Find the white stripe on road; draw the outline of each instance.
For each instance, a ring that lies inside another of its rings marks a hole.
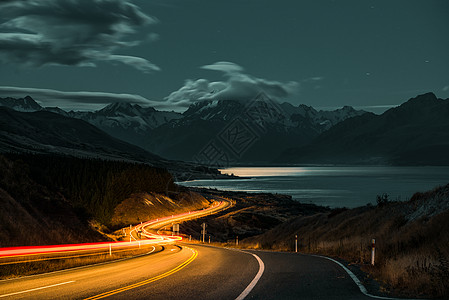
[[[28,290],[11,293],[2,295],[0,295],[0,298],[11,296],[19,294],[21,294],[34,291],[40,290],[48,288],[54,287],[71,283],[76,282],[74,281],[67,281],[69,282],[65,282],[57,284],[41,287]]]
[[[255,257],[259,264],[259,271],[251,282],[246,288],[235,300],[243,300],[251,291],[254,288],[261,277],[264,271],[264,264],[262,260],[256,255],[252,253],[244,252],[252,255]]]

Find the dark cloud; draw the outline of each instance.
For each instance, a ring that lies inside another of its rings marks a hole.
[[[157,66],[143,58],[117,54],[118,50],[139,45],[142,40],[137,38],[138,30],[148,25],[156,23],[157,19],[142,12],[139,7],[126,0],[12,0],[0,2],[0,61],[7,63],[12,63],[36,66],[48,65],[95,66],[95,62],[102,61],[122,63],[146,72],[160,70]],[[154,40],[154,35],[147,33],[148,40]]]
[[[226,79],[226,81],[211,82],[207,79],[187,80],[183,87],[167,96],[165,100],[173,105],[187,107],[194,102],[205,100],[247,100],[252,98],[262,91],[268,96],[273,99],[284,100],[297,94],[299,87],[299,83],[291,81],[286,83],[277,81],[272,81],[259,78],[243,73],[244,69],[239,65],[229,62],[217,62],[213,64],[202,66],[202,69],[218,71],[223,72]]]
[[[102,92],[90,92],[86,91],[74,92],[67,92],[49,89],[26,88],[16,87],[10,87],[0,86],[0,97],[5,97],[22,98],[29,95],[41,105],[45,107],[52,107],[56,106],[65,110],[94,110],[99,109],[108,104],[117,102],[130,103],[136,103],[145,106],[151,106],[160,109],[166,108],[165,103],[149,100],[139,95],[127,94],[121,94]]]

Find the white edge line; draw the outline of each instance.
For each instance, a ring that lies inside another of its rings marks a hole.
[[[71,283],[73,283],[76,281],[67,281],[69,282],[65,282],[51,285],[37,288],[27,290],[23,291],[16,292],[2,295],[0,295],[0,298],[16,295],[25,293],[35,291],[44,289],[54,287],[63,285]]]
[[[312,256],[327,259],[337,264],[345,270],[356,284],[359,288],[362,293],[367,296],[373,298],[377,299],[396,300],[420,300],[418,299],[414,299],[394,298],[386,297],[373,295],[368,293],[365,287],[360,281],[357,277],[357,276],[341,263],[336,260],[333,259],[325,256],[315,255],[309,255]]]
[[[265,269],[263,261],[256,255],[255,254],[242,251],[239,251],[245,253],[250,254],[255,257],[259,264],[259,270],[258,272],[251,282],[245,289],[235,300],[243,300],[252,290],[256,285],[261,277]]]

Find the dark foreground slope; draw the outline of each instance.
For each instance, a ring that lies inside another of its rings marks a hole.
[[[287,250],[294,250],[294,236],[299,235],[299,248],[301,252],[317,253],[339,257],[362,266],[366,270],[385,283],[385,287],[391,286],[409,296],[449,296],[449,246],[449,184],[424,193],[416,193],[408,202],[388,202],[385,198],[376,206],[368,206],[351,209],[338,209],[328,212],[316,214],[312,216],[302,216],[286,222],[258,236],[247,238],[242,242],[245,246],[253,248]],[[371,244],[371,238],[376,238],[376,264],[374,268],[369,267]]]

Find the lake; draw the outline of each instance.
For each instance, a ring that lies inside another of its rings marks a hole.
[[[196,180],[178,183],[185,186],[214,188],[231,191],[262,192],[285,194],[291,195],[295,200],[305,203],[313,203],[319,205],[333,207],[346,207],[351,208],[365,205],[369,203],[376,204],[376,196],[385,193],[389,194],[391,200],[407,200],[416,192],[429,190],[439,185],[445,185],[449,183],[449,167],[405,167],[377,166],[358,166],[356,167],[238,167],[219,170],[223,173],[232,174],[243,177],[251,177],[246,179]]]

